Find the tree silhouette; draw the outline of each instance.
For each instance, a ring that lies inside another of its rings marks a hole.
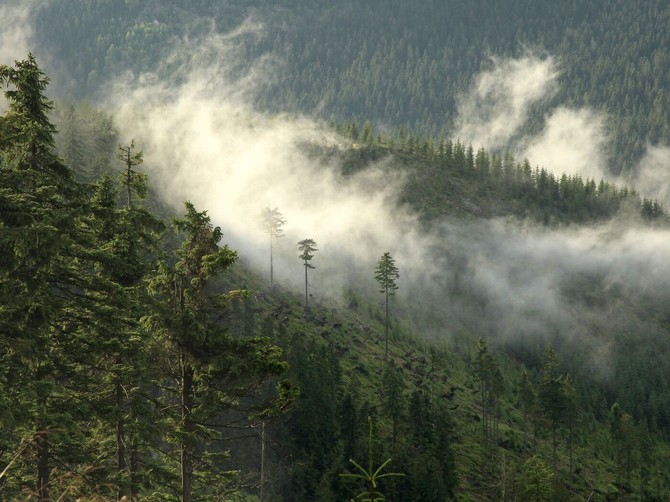
[[[305,310],[309,309],[308,308],[308,269],[312,269],[316,268],[309,262],[312,260],[314,252],[318,250],[316,247],[316,242],[312,239],[304,239],[298,242],[298,248],[301,253],[298,257],[303,260],[305,269]]]
[[[391,256],[389,252],[385,252],[380,259],[375,269],[375,278],[380,286],[380,293],[385,294],[385,359],[388,360],[388,343],[389,321],[389,297],[394,295],[398,288],[396,281],[399,277],[399,273],[398,269],[395,265],[395,261]]]
[[[284,235],[282,228],[286,222],[282,215],[277,208],[271,209],[267,207],[262,210],[260,217],[260,223],[263,231],[269,235],[270,247],[270,283],[273,284],[273,239]]]

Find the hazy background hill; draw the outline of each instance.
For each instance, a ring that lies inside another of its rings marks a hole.
[[[220,2],[78,1],[35,3],[36,38],[44,54],[58,63],[50,73],[59,80],[60,95],[75,98],[99,96],[101,86],[130,69],[136,73],[163,70],[164,77],[174,62],[164,60],[177,49],[187,59],[195,41],[211,33],[228,33],[244,23],[255,26],[254,36],[238,37],[239,51],[227,58],[230,71],[243,70],[248,61],[265,56],[272,68],[257,84],[254,102],[262,110],[299,112],[328,118],[370,120],[379,127],[392,130],[403,127],[428,136],[456,136],[461,130],[457,116],[472,112],[467,104],[482,72],[494,72],[500,85],[480,96],[480,104],[507,107],[490,112],[511,115],[522,100],[527,112],[518,125],[508,123],[509,135],[492,144],[478,144],[482,137],[460,135],[460,140],[491,148],[505,148],[525,134],[541,132],[558,107],[589,111],[605,120],[596,138],[611,173],[631,173],[651,146],[662,146],[670,142],[670,35],[666,29],[670,20],[670,6],[662,0],[552,2],[547,0],[500,1],[496,0],[410,2],[399,0],[365,3],[342,0],[324,3],[233,0]],[[505,66],[504,61],[532,57],[533,66]],[[513,82],[514,102],[504,103],[505,82]],[[544,78],[547,85],[534,95],[527,89]],[[542,63],[549,64],[551,77],[533,72]]]

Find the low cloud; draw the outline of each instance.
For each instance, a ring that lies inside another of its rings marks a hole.
[[[605,129],[605,116],[588,109],[575,110],[561,107],[555,110],[546,118],[545,127],[541,135],[525,139],[526,145],[521,144],[516,147],[518,157],[529,159],[533,165],[540,165],[559,176],[563,174],[574,175],[578,174],[586,178],[592,178],[598,180],[606,176],[606,162],[604,154],[604,149],[608,139]]]
[[[374,265],[383,252],[390,251],[405,274],[412,268],[425,269],[428,238],[419,234],[416,217],[398,208],[397,197],[403,180],[382,162],[355,175],[343,176],[336,162],[321,159],[310,153],[309,144],[337,153],[340,140],[329,128],[306,117],[267,116],[258,112],[249,104],[257,85],[276,62],[260,58],[231,80],[226,61],[236,61],[235,37],[210,37],[203,47],[202,68],[189,67],[188,78],[178,87],[168,87],[148,75],[119,85],[114,94],[117,105],[116,120],[128,142],[132,137],[145,154],[145,168],[161,195],[180,210],[182,201],[189,199],[201,210],[207,209],[214,222],[223,228],[226,241],[240,250],[243,257],[259,267],[268,268],[267,236],[260,229],[258,218],[263,207],[277,207],[286,219],[285,234],[275,244],[275,277],[282,281],[300,283],[302,265],[298,258],[297,241],[306,238],[315,239],[319,249],[313,261],[317,268],[312,274],[314,288],[334,292],[347,284],[347,271],[368,274],[372,283]],[[216,58],[204,57],[216,53]]]
[[[506,146],[509,141],[525,123],[531,106],[552,93],[558,73],[553,57],[540,58],[534,55],[528,55],[522,58],[501,60],[492,57],[493,69],[481,73],[476,77],[473,88],[458,99],[458,114],[454,135],[465,143],[492,149],[496,149]]]
[[[29,51],[33,51],[32,42],[34,31],[30,17],[33,8],[37,2],[33,1],[19,0],[5,0],[0,6],[0,19],[3,21],[0,24],[0,64],[12,65],[15,60],[20,60],[25,59]]]
[[[145,168],[157,190],[180,211],[182,200],[191,200],[199,210],[207,209],[215,224],[222,226],[226,243],[239,250],[244,260],[261,270],[269,270],[269,247],[257,221],[263,207],[278,208],[287,220],[286,234],[275,243],[275,281],[300,288],[304,276],[296,245],[300,239],[313,238],[319,249],[312,263],[318,267],[310,273],[311,291],[318,297],[336,294],[349,287],[374,293],[373,269],[382,252],[391,251],[401,272],[399,295],[404,295],[421,334],[444,337],[458,330],[511,342],[532,339],[580,340],[575,349],[590,354],[592,367],[607,373],[609,346],[602,336],[628,329],[648,333],[658,329],[653,320],[629,315],[640,297],[652,305],[665,303],[663,291],[670,291],[670,233],[664,230],[619,226],[613,222],[596,227],[551,229],[508,220],[444,222],[439,236],[422,232],[415,216],[400,208],[397,199],[403,185],[402,175],[382,161],[353,175],[343,176],[337,159],[340,149],[349,148],[329,128],[307,117],[261,114],[251,104],[258,85],[279,61],[262,58],[242,66],[235,49],[237,36],[249,36],[243,31],[229,38],[210,37],[197,65],[188,67],[182,84],[170,88],[148,74],[116,86],[117,109],[116,120],[128,142],[133,138],[145,154]],[[605,137],[602,116],[586,111],[560,109],[547,116],[546,132],[523,145],[531,161],[557,171],[596,177],[602,171],[601,150]],[[488,118],[502,121],[502,108],[515,108],[513,122],[523,123],[528,104],[548,90],[556,74],[552,61],[528,60],[522,63],[500,63],[488,78],[495,80],[515,69],[535,70],[543,83],[532,90],[519,90],[500,107],[492,106]],[[478,80],[478,93],[485,97],[495,91],[486,78]],[[494,143],[511,138],[513,133],[494,132]],[[317,145],[331,156],[314,155],[308,145]],[[231,73],[225,61],[234,61],[236,71]],[[659,150],[655,159],[664,159]]]
[[[645,154],[639,163],[633,183],[640,192],[648,195],[658,200],[664,204],[666,209],[670,208],[670,147],[657,145],[652,147],[651,145],[647,147]]]

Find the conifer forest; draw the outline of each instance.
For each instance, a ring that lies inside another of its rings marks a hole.
[[[0,0],[0,502],[133,501],[319,502],[670,501],[670,71],[670,3],[660,0],[449,0],[307,1],[229,0]]]

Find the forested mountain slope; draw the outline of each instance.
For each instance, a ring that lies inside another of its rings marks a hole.
[[[601,172],[631,174],[648,147],[659,145],[654,195],[663,195],[670,81],[666,2],[616,1],[335,2],[73,0],[29,3],[30,42],[56,83],[49,87],[33,56],[0,67],[4,95],[0,128],[0,496],[47,499],[70,495],[95,500],[135,494],[150,500],[347,500],[364,488],[340,474],[392,458],[385,470],[406,475],[381,479],[388,500],[667,500],[670,496],[670,316],[670,240],[666,202]],[[578,142],[599,154],[566,160],[556,150],[551,169],[526,154],[555,117],[572,118],[573,135],[544,137],[560,145]],[[390,318],[374,277],[378,258],[392,254],[399,268],[399,290],[390,300]],[[286,216],[286,233],[264,235],[257,219],[264,209]],[[373,423],[373,459],[368,459],[368,416]],[[47,95],[62,98],[52,111]]]
[[[247,21],[254,35],[240,38],[240,53],[226,55],[233,71],[264,55],[271,55],[272,69],[258,84],[257,106],[272,111],[293,111],[340,119],[358,118],[392,129],[403,126],[426,136],[452,137],[460,99],[475,85],[475,76],[496,66],[491,57],[499,61],[531,54],[556,60],[557,84],[531,106],[524,132],[539,132],[547,115],[558,106],[592,109],[606,114],[611,139],[606,146],[610,169],[616,173],[634,168],[647,146],[670,143],[670,71],[670,39],[666,28],[670,19],[670,6],[662,0],[608,1],[507,1],[479,0],[471,2],[441,1],[410,2],[391,0],[368,5],[346,0],[317,4],[310,2],[253,2],[242,0],[223,2],[130,2],[102,0],[45,3],[36,13],[36,37],[50,59],[58,60],[64,75],[54,75],[68,97],[95,96],[102,85],[129,69],[137,73],[158,70],[157,63],[176,48],[188,56],[194,40],[213,32],[229,32]],[[505,78],[525,80],[533,76],[512,73]]]

